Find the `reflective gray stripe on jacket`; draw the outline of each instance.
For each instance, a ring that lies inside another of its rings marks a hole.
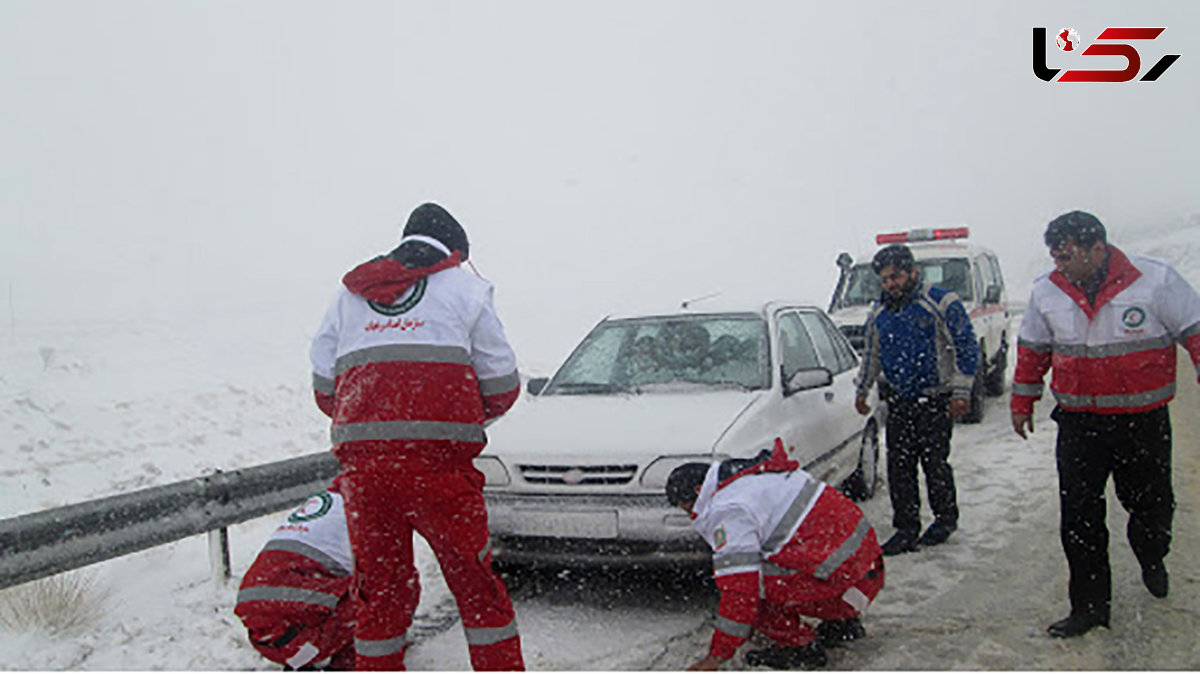
[[[718,552],[713,557],[713,565],[714,573],[718,573],[725,569],[742,566],[760,566],[762,563],[762,553],[745,552],[729,554],[725,555]]]
[[[1084,407],[1094,407],[1099,409],[1112,408],[1142,407],[1169,400],[1176,392],[1176,383],[1155,390],[1137,394],[1123,394],[1098,396],[1078,395],[1070,395],[1051,390],[1057,402],[1065,407],[1077,408]]]
[[[484,396],[505,393],[519,387],[520,383],[519,376],[517,370],[510,373],[497,377],[483,379],[479,379],[479,384],[481,392]]]
[[[336,607],[340,600],[338,596],[326,593],[292,587],[272,586],[263,585],[241,589],[238,593],[236,603],[255,601],[281,601],[302,603],[320,606],[332,609]]]
[[[735,637],[742,638],[748,638],[752,632],[753,625],[737,622],[723,616],[718,615],[715,624],[716,629]]]
[[[1044,389],[1044,383],[1033,384],[1013,382],[1012,387],[1012,394],[1040,398]]]
[[[356,654],[368,657],[384,657],[401,653],[409,643],[407,634],[397,637],[385,640],[367,640],[355,638],[354,642]]]
[[[484,443],[486,439],[482,424],[433,421],[388,421],[386,422],[366,422],[337,425],[331,429],[331,441],[336,445],[347,442],[375,440],[446,440]]]
[[[1035,342],[1020,338],[1018,340],[1018,348],[1024,348],[1038,354],[1045,354],[1053,352],[1054,348],[1054,344],[1049,342]]]
[[[792,533],[799,524],[802,517],[808,510],[821,488],[821,483],[810,479],[797,495],[781,520],[763,544],[763,552],[765,556],[778,552],[789,540]]]
[[[852,534],[818,566],[814,573],[815,577],[820,580],[826,580],[860,548],[870,529],[870,525],[865,517],[861,516]]]
[[[1167,336],[1163,337],[1097,345],[1071,344],[1056,344],[1053,352],[1072,357],[1091,358],[1106,358],[1127,355],[1144,351],[1159,350],[1169,347],[1173,344],[1173,340]]]
[[[501,627],[483,628],[472,628],[464,626],[464,632],[469,646],[489,646],[519,636],[515,619],[507,625]]]
[[[335,384],[334,380],[324,377],[314,373],[312,376],[313,387],[315,391],[322,394],[331,396],[335,394]]]
[[[303,556],[323,566],[336,576],[343,577],[350,575],[349,570],[345,569],[329,555],[314,547],[297,540],[289,539],[272,539],[264,546],[264,550],[275,550],[288,552]]]

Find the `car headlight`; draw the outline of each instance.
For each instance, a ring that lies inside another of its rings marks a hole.
[[[640,479],[641,486],[648,488],[665,489],[667,480],[672,471],[683,464],[696,462],[709,464],[725,460],[729,456],[704,454],[705,455],[691,455],[660,457],[655,460],[644,470]]]
[[[501,460],[495,457],[489,456],[478,456],[473,459],[474,466],[485,476],[485,486],[494,487],[506,486],[510,484],[511,480],[509,473]]]

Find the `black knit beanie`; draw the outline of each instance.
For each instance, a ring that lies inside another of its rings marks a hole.
[[[425,203],[413,210],[408,219],[403,231],[403,236],[422,235],[436,239],[443,244],[452,252],[457,250],[461,252],[464,261],[469,257],[469,244],[465,231],[453,216],[440,206],[433,203]]]
[[[697,499],[697,493],[696,488],[702,485],[710,466],[703,463],[692,462],[681,465],[674,469],[668,478],[665,489],[668,502],[673,506],[678,506],[683,503]]]

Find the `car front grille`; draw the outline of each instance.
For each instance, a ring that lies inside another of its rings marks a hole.
[[[620,485],[629,483],[637,473],[637,466],[633,464],[627,465],[595,465],[581,466],[559,465],[518,465],[523,478],[527,483],[536,484],[581,486],[602,485]]]

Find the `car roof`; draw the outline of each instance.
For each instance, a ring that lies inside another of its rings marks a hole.
[[[607,316],[602,320],[628,320],[632,319],[730,314],[752,314],[765,317],[780,309],[786,308],[823,309],[814,303],[790,300],[724,300],[720,298],[702,298],[688,302],[686,307],[679,303],[673,307],[665,307],[657,311],[653,310],[633,313],[615,313]]]

